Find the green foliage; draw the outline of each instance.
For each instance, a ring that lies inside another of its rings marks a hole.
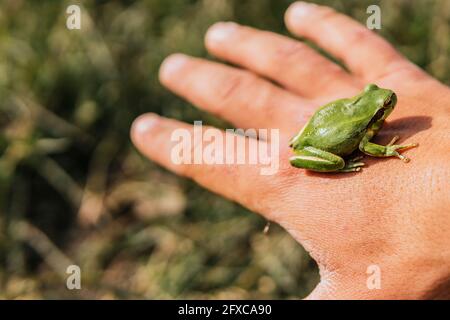
[[[290,298],[298,298],[308,293],[318,280],[316,267],[305,252],[280,228],[272,227],[269,237],[262,234],[265,221],[254,214],[158,167],[138,155],[131,145],[128,134],[132,120],[140,114],[149,111],[188,122],[201,119],[212,125],[224,127],[226,123],[196,109],[167,91],[157,82],[158,67],[167,54],[178,52],[207,57],[203,44],[203,36],[209,25],[217,21],[229,20],[285,34],[282,17],[291,0],[201,0],[83,1],[82,30],[67,30],[65,8],[74,1],[36,1],[2,0],[0,6],[0,298]],[[449,2],[445,0],[397,1],[316,1],[330,5],[364,22],[367,6],[375,2],[383,7],[383,35],[408,57],[442,81],[449,83]],[[65,268],[70,262],[81,266],[83,291],[68,291],[65,286]]]

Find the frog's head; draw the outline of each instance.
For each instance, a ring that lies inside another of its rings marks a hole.
[[[364,99],[368,102],[367,105],[371,106],[372,117],[374,121],[381,119],[386,119],[390,114],[393,110],[396,104],[397,100],[397,96],[392,90],[380,88],[374,84],[369,84],[365,87],[363,95]]]

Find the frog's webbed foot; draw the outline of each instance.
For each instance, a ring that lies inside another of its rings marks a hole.
[[[384,146],[373,143],[366,140],[361,141],[360,150],[366,154],[377,157],[391,157],[393,156],[398,158],[405,162],[409,162],[411,160],[398,152],[401,151],[416,147],[419,145],[415,143],[403,145],[397,145],[394,143],[399,140],[399,136],[394,136],[392,140],[390,141],[388,145]]]
[[[415,143],[403,145],[395,145],[394,143],[399,140],[399,136],[394,136],[390,142],[386,147],[387,154],[398,157],[400,159],[404,162],[406,163],[410,161],[410,159],[403,155],[398,152],[398,151],[405,150],[419,146],[418,145],[418,143]]]
[[[356,157],[347,161],[346,162],[344,167],[337,172],[357,172],[361,170],[361,166],[362,167],[366,164],[362,162],[358,162],[363,158],[363,156],[359,156],[357,157]]]

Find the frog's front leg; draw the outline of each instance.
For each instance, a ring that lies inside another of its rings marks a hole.
[[[346,172],[350,171],[357,171],[356,167],[350,168],[345,168],[345,164],[344,160],[340,157],[332,153],[319,149],[309,146],[299,150],[295,150],[295,156],[290,158],[290,162],[294,167],[306,169],[319,172],[333,172],[342,171]],[[348,169],[348,171],[343,170]]]
[[[394,156],[400,158],[403,162],[408,162],[411,160],[398,152],[399,151],[404,150],[415,147],[419,144],[415,143],[403,145],[397,145],[393,144],[400,138],[397,136],[395,136],[388,145],[384,146],[373,143],[369,141],[373,135],[369,133],[361,140],[359,145],[359,149],[366,154],[377,157],[389,157]]]

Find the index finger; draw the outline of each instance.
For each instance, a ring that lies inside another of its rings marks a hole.
[[[279,145],[255,139],[209,127],[202,127],[202,133],[195,132],[194,126],[178,121],[158,116],[154,114],[147,114],[139,117],[133,124],[131,131],[131,137],[134,144],[144,155],[177,174],[190,178],[206,188],[227,198],[239,203],[253,211],[263,214],[267,219],[276,221],[268,204],[280,184],[280,179],[276,174],[281,163],[278,152]],[[206,160],[205,155],[208,147],[211,155],[213,143],[219,143],[219,147],[214,152],[218,152],[218,161],[222,158],[223,162]],[[184,160],[184,151],[189,151],[188,159],[191,161],[179,161],[180,140],[188,141],[182,151]],[[267,158],[262,161],[260,155],[267,152],[270,156],[272,163],[268,164]],[[209,130],[209,136],[214,138],[206,142],[207,130]],[[174,132],[180,138],[183,134],[183,139],[174,139]],[[251,160],[255,155],[259,158],[256,162]],[[244,156],[238,159],[240,151]],[[200,158],[195,158],[200,151]]]

